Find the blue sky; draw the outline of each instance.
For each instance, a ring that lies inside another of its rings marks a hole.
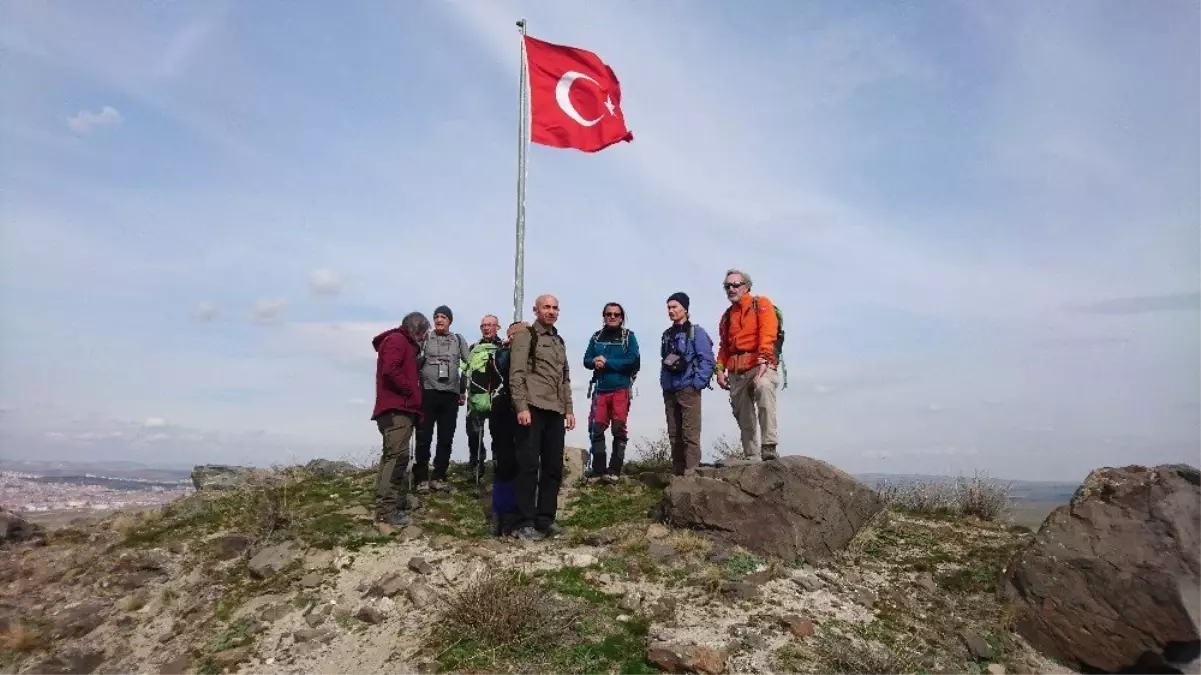
[[[677,289],[691,294],[694,320],[713,331],[725,302],[719,286],[726,267],[743,267],[786,314],[789,386],[781,395],[781,450],[823,458],[848,471],[952,473],[980,469],[1011,478],[1078,480],[1096,465],[1198,461],[1201,423],[1201,205],[1199,10],[1195,2],[922,3],[454,2],[326,3],[10,2],[0,4],[1,86],[8,104],[0,108],[0,444],[9,456],[271,464],[320,456],[370,458],[379,438],[370,420],[374,334],[412,310],[451,305],[457,330],[471,338],[483,313],[511,317],[518,55],[515,19],[526,17],[534,37],[595,50],[622,79],[624,113],[636,139],[593,155],[533,146],[529,154],[526,306],[542,291],[559,295],[565,339],[580,356],[607,300],[623,302],[633,329],[651,346],[666,322],[664,300]],[[639,383],[631,419],[634,435],[656,435],[664,420],[654,371]],[[726,396],[716,389],[704,396],[704,442],[736,433]],[[576,364],[577,408],[585,409],[583,364]]]

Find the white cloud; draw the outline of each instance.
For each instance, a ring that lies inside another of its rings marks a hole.
[[[264,324],[274,323],[279,317],[283,310],[287,306],[287,301],[282,299],[264,299],[257,301],[251,311],[251,319],[257,323]]]
[[[68,127],[77,134],[85,134],[89,132],[95,127],[117,125],[121,124],[124,119],[120,112],[114,108],[106,105],[98,112],[93,112],[82,108],[78,113],[67,120]]]
[[[196,307],[193,312],[193,317],[200,321],[210,321],[220,316],[220,308],[214,303],[210,301],[201,301]]]
[[[148,428],[160,428],[166,426],[166,422],[163,418],[157,417],[150,417],[145,419],[143,423],[143,427]]]
[[[312,272],[310,279],[310,286],[313,293],[320,295],[337,295],[342,291],[341,281],[337,275],[332,271],[328,269],[319,269]]]

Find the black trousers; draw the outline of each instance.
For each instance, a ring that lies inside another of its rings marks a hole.
[[[458,392],[430,390],[426,389],[422,395],[423,419],[417,430],[413,476],[414,484],[422,483],[429,479],[430,450],[433,439],[435,424],[437,427],[437,444],[433,464],[433,480],[445,480],[450,459],[460,406],[458,402],[459,397]]]
[[[493,403],[493,408],[490,413],[489,420],[496,479],[502,482],[509,482],[514,480],[518,472],[516,441],[516,436],[519,425],[516,420],[516,411],[508,400],[498,397]]]
[[[527,426],[518,425],[516,432],[516,449],[517,471],[515,488],[518,517],[516,528],[532,526],[538,529],[545,529],[555,521],[558,497],[562,481],[565,437],[565,416],[559,413],[530,406],[531,424]]]

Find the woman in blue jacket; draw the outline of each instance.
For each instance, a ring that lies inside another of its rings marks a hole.
[[[663,392],[668,434],[670,439],[674,475],[680,475],[692,472],[701,462],[701,390],[708,387],[715,368],[712,342],[704,328],[692,324],[689,318],[689,298],[684,292],[676,292],[667,299],[667,309],[672,325],[663,332],[661,340],[661,366],[660,381]]]

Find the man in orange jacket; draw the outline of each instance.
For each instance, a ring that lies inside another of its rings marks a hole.
[[[749,275],[737,269],[727,271],[723,287],[732,306],[722,315],[719,327],[719,345],[716,368],[719,387],[729,390],[734,415],[739,425],[744,456],[750,461],[778,459],[777,396],[779,377],[775,346],[779,325],[772,303],[767,297],[751,295],[752,282]]]

